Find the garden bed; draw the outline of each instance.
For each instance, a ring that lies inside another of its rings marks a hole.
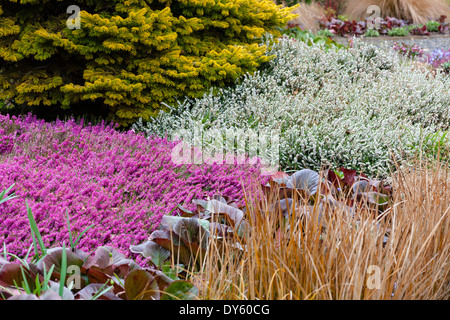
[[[434,10],[419,10],[416,1],[394,1],[404,9],[386,13],[374,30],[363,16],[367,8],[363,0],[354,0],[361,10],[355,21],[341,14],[336,5],[323,15],[318,33],[288,24],[291,9],[278,7],[270,0],[217,1],[197,2],[174,1],[163,5],[151,2],[103,1],[80,1],[82,15],[61,25],[61,13],[48,2],[35,6],[35,0],[13,5],[0,5],[0,42],[6,50],[0,50],[0,177],[0,300],[80,300],[253,299],[449,299],[450,213],[450,37],[445,3],[440,0],[425,1]],[[93,123],[77,119],[101,119]]]

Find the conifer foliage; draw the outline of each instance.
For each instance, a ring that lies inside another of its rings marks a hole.
[[[293,8],[282,8],[269,0],[78,0],[65,1],[47,0],[0,0],[0,101],[7,100],[16,105],[59,107],[74,110],[84,103],[92,103],[97,108],[107,110],[110,119],[124,124],[132,122],[141,117],[145,120],[156,114],[161,107],[161,102],[173,103],[178,96],[198,97],[210,87],[226,85],[244,73],[253,71],[270,57],[265,56],[266,48],[260,45],[260,39],[266,32],[277,33],[277,28],[285,25],[292,16],[290,12]],[[80,7],[80,28],[69,28],[67,24],[71,14],[66,11],[71,4]]]

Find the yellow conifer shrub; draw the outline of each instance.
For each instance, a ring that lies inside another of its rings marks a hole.
[[[107,110],[109,119],[124,124],[130,123],[141,117],[145,120],[157,114],[162,107],[161,102],[172,103],[185,96],[198,97],[212,86],[221,86],[234,82],[237,77],[247,72],[251,72],[270,58],[265,55],[266,48],[260,45],[260,39],[267,32],[277,34],[277,27],[283,27],[293,17],[291,8],[283,8],[268,0],[161,0],[157,1],[137,0],[84,0],[67,2],[50,0],[0,0],[0,100],[12,101],[16,106],[46,106],[74,110],[87,101],[100,110]],[[79,7],[79,15],[74,16],[66,11],[71,3]],[[79,28],[72,28],[68,22],[73,23],[79,16]]]

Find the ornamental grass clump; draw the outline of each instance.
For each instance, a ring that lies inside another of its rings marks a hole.
[[[450,16],[450,5],[444,0],[344,0],[344,14],[349,16],[354,19],[358,19],[368,16],[367,9],[370,6],[377,6],[380,11],[381,17],[389,16],[413,21],[415,23],[426,23],[431,18],[439,18],[439,16],[444,15]]]
[[[12,191],[18,197],[0,205],[0,244],[5,245],[7,251],[20,257],[24,257],[32,242],[25,203],[27,202],[35,220],[45,246],[68,244],[69,238],[67,216],[75,239],[87,226],[94,225],[82,236],[77,248],[87,251],[103,245],[110,245],[127,255],[129,246],[144,241],[157,226],[164,215],[169,215],[177,206],[186,204],[186,208],[192,208],[191,199],[203,198],[218,192],[242,200],[240,185],[261,178],[258,165],[176,164],[172,161],[172,151],[177,142],[157,137],[146,138],[141,134],[136,134],[130,131],[120,132],[106,124],[86,125],[72,121],[48,123],[29,116],[19,118],[0,115],[0,190],[5,190],[14,184]]]
[[[448,300],[450,296],[449,280],[450,276],[450,178],[448,168],[437,162],[418,161],[414,166],[398,170],[392,179],[393,194],[392,203],[380,214],[374,215],[372,211],[357,211],[352,218],[345,206],[335,207],[329,204],[322,207],[310,205],[308,210],[295,210],[295,202],[284,208],[286,219],[278,212],[271,211],[269,206],[250,197],[246,198],[245,218],[249,221],[248,235],[245,239],[244,249],[235,246],[236,238],[225,238],[219,246],[216,239],[212,240],[201,271],[193,276],[192,281],[197,285],[201,299],[236,300],[314,300],[422,300]],[[287,227],[280,227],[281,223],[287,220]],[[299,207],[303,201],[298,197]]]
[[[399,55],[391,48],[382,48],[354,39],[353,47],[347,49],[334,46],[325,47],[317,43],[308,43],[285,37],[268,52],[276,57],[253,75],[246,75],[236,87],[215,89],[201,99],[181,101],[178,105],[147,124],[140,122],[134,125],[134,130],[162,136],[170,135],[181,128],[193,131],[207,128],[245,130],[258,132],[279,130],[279,159],[282,170],[296,170],[307,168],[318,171],[324,166],[341,167],[362,171],[369,176],[389,176],[394,159],[403,160],[417,155],[424,139],[436,133],[443,134],[449,130],[450,116],[450,78],[443,73],[432,74],[428,71],[414,69],[408,59]]]

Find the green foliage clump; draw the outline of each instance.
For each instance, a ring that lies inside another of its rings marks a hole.
[[[440,22],[432,20],[431,20],[426,23],[427,30],[430,32],[438,32],[439,30]]]
[[[309,46],[315,44],[323,46],[325,50],[333,47],[342,48],[345,47],[332,39],[328,34],[334,35],[327,29],[321,30],[319,31],[323,31],[327,30],[329,33],[325,32],[318,32],[315,34],[308,30],[304,30],[298,27],[288,28],[282,31],[282,34],[286,35],[297,40],[301,41],[305,43]]]
[[[50,112],[50,108],[63,108],[75,112],[85,105],[89,105],[97,113],[108,115],[109,119],[123,123],[129,123],[138,118],[148,119],[158,113],[162,102],[174,103],[177,96],[199,97],[211,86],[220,86],[232,83],[238,76],[255,70],[260,64],[270,59],[265,54],[266,48],[260,44],[260,38],[267,32],[277,34],[276,28],[284,26],[294,16],[290,14],[292,8],[282,8],[269,0],[186,0],[168,1],[124,0],[96,1],[88,0],[71,2],[80,8],[80,29],[69,28],[68,22],[73,23],[68,6],[62,2],[37,0],[19,1],[11,0],[0,2],[0,100],[13,100],[17,106],[44,107]]]
[[[388,31],[388,35],[391,36],[405,36],[409,35],[409,32],[408,28],[404,27],[396,27],[398,28],[393,28]]]
[[[322,29],[316,32],[316,36],[323,36],[332,38],[335,35],[328,29]]]
[[[380,35],[380,33],[375,29],[368,29],[365,34],[366,37],[379,37]]]

